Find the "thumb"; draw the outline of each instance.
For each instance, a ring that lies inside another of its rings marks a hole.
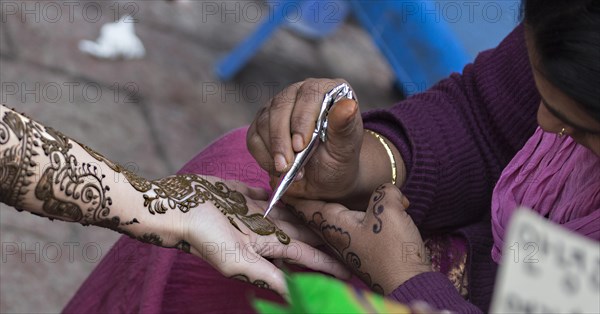
[[[349,99],[344,99],[337,102],[332,108],[328,118],[327,142],[325,144],[327,152],[338,162],[348,162],[358,157],[362,143],[363,131],[362,118],[356,101]]]
[[[403,220],[411,217],[406,213],[406,209],[409,205],[409,201],[396,186],[390,183],[386,183],[378,187],[372,194],[365,218],[365,222],[373,224],[373,233],[379,233],[382,228],[383,220],[390,220],[398,221],[398,219]],[[390,217],[387,219],[381,219],[386,216]]]

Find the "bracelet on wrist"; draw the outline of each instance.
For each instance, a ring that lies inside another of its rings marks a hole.
[[[374,136],[383,146],[390,160],[391,167],[392,171],[392,184],[396,185],[397,177],[397,167],[395,158],[393,153],[389,145],[381,135],[373,131],[366,129],[365,131],[370,134]]]

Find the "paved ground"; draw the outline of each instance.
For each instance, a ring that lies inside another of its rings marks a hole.
[[[351,83],[361,99],[362,109],[391,104],[401,96],[392,88],[392,75],[367,35],[352,23],[346,24],[332,36],[320,41],[310,41],[283,30],[277,32],[234,80],[227,83],[219,82],[212,73],[214,63],[258,25],[242,11],[247,1],[237,8],[233,1],[215,2],[219,10],[231,4],[231,14],[207,14],[207,2],[193,1],[172,2],[160,1],[80,1],[76,6],[66,1],[2,1],[0,33],[0,63],[1,101],[66,134],[96,149],[117,162],[128,165],[147,177],[154,178],[172,174],[211,140],[230,129],[250,123],[256,111],[275,93],[291,83],[310,77],[343,77]],[[2,260],[0,264],[0,313],[58,312],[118,237],[115,233],[102,229],[50,221],[0,205],[0,241],[2,245]],[[97,38],[100,26],[127,12],[135,13],[137,33],[146,46],[147,57],[137,61],[101,61],[82,54],[77,49],[78,40]],[[264,2],[253,2],[266,15]]]

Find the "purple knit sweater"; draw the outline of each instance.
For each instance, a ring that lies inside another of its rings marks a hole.
[[[413,300],[423,300],[440,309],[448,309],[462,313],[487,311],[491,300],[497,265],[492,261],[490,253],[493,242],[490,221],[490,208],[492,191],[502,171],[534,132],[536,125],[536,113],[540,98],[534,83],[525,44],[522,24],[514,30],[497,48],[480,53],[474,63],[466,66],[461,74],[453,74],[424,93],[416,95],[388,109],[370,111],[364,115],[365,127],[383,135],[395,144],[403,157],[407,170],[407,180],[402,190],[412,203],[408,211],[424,236],[436,233],[455,233],[465,236],[468,246],[469,302],[465,301],[446,277],[439,273],[427,273],[416,276],[397,288],[390,296],[401,302],[407,303]]]

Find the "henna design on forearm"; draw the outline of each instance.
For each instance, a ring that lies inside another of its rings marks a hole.
[[[102,162],[115,172],[123,174],[131,186],[140,192],[145,192],[150,190],[153,184],[148,180],[128,170],[124,167],[118,164],[111,161],[99,153],[84,144],[78,143],[87,153],[98,161]]]
[[[11,140],[11,136],[15,136],[19,143],[0,152],[0,201],[8,205],[18,208],[22,206],[25,195],[29,192],[28,188],[31,183],[30,177],[35,174],[30,170],[37,165],[31,158],[37,154],[33,149],[34,139],[31,133],[26,131],[25,125],[20,118],[20,117],[12,112],[7,112],[2,118],[0,122],[0,144],[5,145]]]
[[[72,146],[65,136],[50,128],[46,128],[46,132],[52,136],[54,140],[39,135],[45,155],[49,157],[50,165],[43,173],[35,189],[35,197],[43,201],[43,211],[52,216],[68,221],[79,222],[83,224],[93,224],[107,217],[110,212],[109,206],[112,205],[112,199],[106,195],[110,188],[103,183],[105,175],[100,175],[96,166],[84,163],[79,164],[76,157],[68,153]],[[77,201],[84,204],[88,208],[81,208]]]
[[[144,242],[163,246],[162,240],[157,234],[147,234],[137,237],[121,227],[140,223],[136,218],[121,224],[119,216],[109,217],[112,199],[106,195],[110,188],[102,182],[105,176],[100,174],[96,166],[86,163],[79,163],[76,157],[69,152],[73,147],[68,137],[53,129],[43,126],[13,111],[6,110],[0,121],[0,145],[7,145],[12,138],[15,144],[10,147],[4,147],[0,153],[0,201],[19,210],[27,205],[25,199],[35,181],[35,168],[40,165],[32,159],[41,153],[40,148],[49,161],[33,190],[34,197],[42,202],[42,213],[31,212],[33,214],[49,218],[81,223],[86,226],[91,224],[113,230]],[[143,181],[117,164],[113,163],[84,145],[80,145],[92,156],[108,165],[111,169],[126,173],[126,176],[133,185],[142,188],[134,183]],[[181,240],[174,247],[189,253],[190,244]]]
[[[72,147],[66,136],[50,128],[45,128],[32,120],[26,121],[14,112],[7,111],[0,122],[0,127],[4,136],[3,143],[7,143],[11,133],[19,140],[17,144],[3,151],[0,166],[2,189],[1,201],[11,206],[20,207],[24,206],[24,199],[32,182],[33,170],[38,164],[32,159],[39,154],[34,149],[40,146],[50,163],[43,173],[34,190],[35,197],[43,202],[42,207],[44,212],[53,218],[85,224],[91,224],[107,217],[110,211],[108,206],[112,204],[112,199],[105,194],[109,189],[103,182],[104,176],[99,175],[96,167],[85,163],[79,163],[75,156],[68,153]],[[81,208],[80,204],[84,204],[85,208]]]

